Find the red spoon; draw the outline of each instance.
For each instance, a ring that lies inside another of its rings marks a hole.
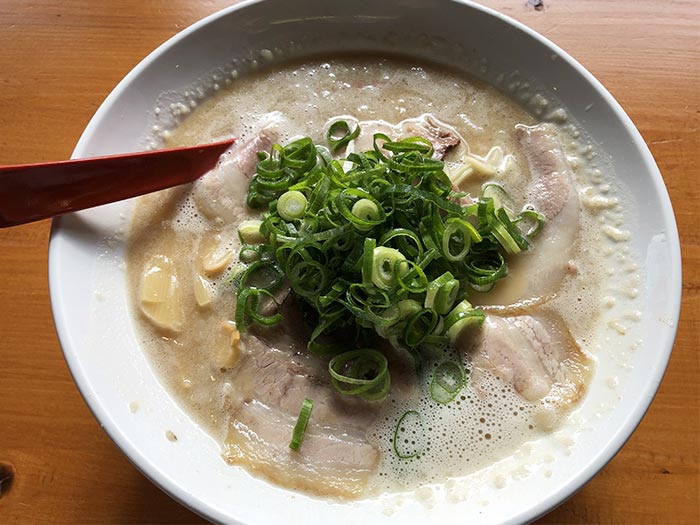
[[[129,198],[193,181],[214,167],[222,153],[233,145],[235,138],[211,144],[188,147],[46,163],[8,166],[0,166],[0,227],[14,226]]]

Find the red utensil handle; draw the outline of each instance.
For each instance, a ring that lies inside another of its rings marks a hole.
[[[222,153],[232,146],[236,139],[198,146],[46,163],[8,166],[0,167],[0,227],[14,226],[137,196],[193,181],[214,167]]]

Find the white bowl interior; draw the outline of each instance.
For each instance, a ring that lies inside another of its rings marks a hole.
[[[287,48],[291,40],[306,52],[351,49],[395,50],[400,42],[402,52],[444,61],[447,48],[463,58],[462,67],[497,82],[499,73],[505,73],[503,85],[516,77],[537,83],[558,98],[591,137],[610,155],[615,176],[628,188],[637,207],[632,248],[639,256],[646,280],[640,287],[646,306],[638,330],[640,345],[624,359],[601,352],[591,391],[574,416],[585,423],[575,438],[562,432],[554,434],[546,446],[554,459],[541,460],[539,445],[505,461],[525,462],[527,474],[496,489],[493,480],[474,476],[453,501],[439,494],[427,502],[407,497],[367,500],[346,504],[318,500],[273,486],[221,461],[219,447],[183,413],[158,382],[138,344],[126,304],[123,240],[132,203],[125,202],[56,219],[51,239],[49,272],[52,304],[58,332],[69,367],[90,408],[115,442],[148,477],[188,506],[212,520],[247,523],[327,523],[340,517],[346,523],[417,523],[453,519],[456,512],[464,522],[518,522],[532,520],[565,499],[590,478],[615,454],[640,421],[660,383],[672,346],[680,301],[680,250],[672,209],[658,169],[637,130],[608,92],[576,62],[552,44],[521,25],[482,7],[449,0],[375,2],[368,0],[340,3],[317,0],[302,3],[273,0],[244,3],[212,16],[171,39],[132,71],[106,100],[85,131],[73,155],[79,157],[138,150],[153,119],[152,111],[160,94],[186,88],[236,57],[245,57],[262,49]],[[625,376],[612,403],[604,379],[623,372]],[[176,443],[165,439],[167,429],[178,435]],[[401,35],[419,35],[406,42]]]

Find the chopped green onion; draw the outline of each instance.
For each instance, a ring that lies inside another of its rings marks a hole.
[[[509,210],[513,210],[513,201],[509,194],[500,184],[493,182],[489,182],[482,185],[481,196],[482,199],[492,199],[494,203],[495,208],[506,208]]]
[[[403,140],[395,142],[387,141],[382,147],[386,150],[395,153],[400,153],[412,151],[416,151],[429,158],[433,151],[433,145],[429,140],[423,137],[410,137]]]
[[[531,239],[539,234],[543,227],[545,222],[545,219],[543,215],[533,210],[525,209],[520,214],[516,221],[520,226],[524,224],[530,226],[525,232],[524,234],[526,238]]]
[[[289,448],[296,451],[299,450],[304,438],[314,403],[311,399],[305,398],[302,404],[298,418],[293,430],[293,433]]]
[[[260,230],[262,223],[260,220],[245,220],[240,223],[238,227],[238,233],[240,241],[245,244],[259,244],[264,243],[265,239]]]
[[[363,198],[357,201],[356,201],[351,210],[351,214],[367,224],[355,223],[356,228],[362,231],[368,230],[375,225],[374,223],[381,220],[383,213],[380,214],[379,205],[375,202],[367,198]]]
[[[438,323],[438,316],[434,309],[424,308],[419,311],[409,318],[406,324],[404,332],[404,341],[410,348],[419,346],[428,336],[432,334]]]
[[[245,264],[234,264],[229,275],[224,279],[223,284],[228,285],[238,281],[239,277],[244,273],[247,268]]]
[[[398,284],[397,275],[397,267],[395,263],[401,261],[405,261],[405,256],[396,249],[380,246],[373,249],[372,264],[372,283],[378,288],[384,290],[391,290]]]
[[[399,420],[395,429],[393,441],[393,446],[395,454],[401,459],[406,459],[419,458],[423,451],[423,441],[424,435],[423,420],[419,413],[413,409],[404,413]]]
[[[394,275],[396,276],[397,282],[402,291],[409,293],[418,294],[425,292],[428,286],[427,278],[422,268],[417,264],[409,260],[397,260],[395,263]]]
[[[460,284],[458,280],[454,279],[454,276],[448,271],[428,284],[425,300],[424,304],[426,308],[433,308],[437,313],[443,315],[448,313],[457,297]]]
[[[345,395],[354,395],[369,401],[384,399],[390,388],[390,377],[388,371],[388,362],[383,354],[375,350],[366,348],[348,351],[334,357],[329,363],[328,368],[334,388]]]
[[[474,226],[466,220],[458,218],[451,218],[446,221],[446,226],[442,238],[442,252],[446,259],[452,262],[456,262],[464,260],[470,249],[472,241],[478,242],[482,240],[481,236]],[[455,246],[459,251],[457,252],[453,251]]]
[[[240,261],[244,263],[251,263],[256,261],[260,259],[260,253],[255,247],[251,246],[243,246],[240,251],[239,256]]]
[[[467,300],[463,300],[449,313],[445,319],[445,326],[450,342],[454,345],[464,329],[469,327],[483,324],[485,317],[483,311],[472,307],[472,306]]]
[[[268,290],[253,288],[246,288],[239,293],[236,304],[235,320],[237,328],[241,332],[245,332],[247,325],[253,322],[265,326],[270,326],[278,323],[282,320],[282,316],[278,310],[278,305],[273,295]],[[260,301],[263,296],[267,297],[269,303],[275,304],[273,313],[266,313],[267,306]]]
[[[516,222],[512,222],[508,213],[503,207],[496,210],[496,216],[506,229],[511,237],[517,245],[520,250],[527,250],[530,246],[529,241],[525,238],[517,227]]]
[[[446,361],[438,365],[433,374],[430,386],[430,394],[432,399],[437,402],[443,404],[447,404],[453,401],[466,384],[466,374],[463,365],[450,361]]]
[[[465,268],[467,279],[470,284],[473,288],[478,289],[477,287],[492,287],[496,281],[503,278],[507,275],[508,269],[505,261],[501,253],[491,247],[486,250],[475,252],[467,257],[465,261]]]
[[[285,277],[282,272],[275,262],[268,259],[253,262],[240,274],[239,281],[239,289],[242,290],[250,288],[262,289],[268,291],[273,291],[279,287]]]
[[[327,132],[326,139],[331,147],[331,151],[335,152],[340,149],[359,136],[360,128],[358,125],[351,133],[349,125],[345,120],[338,120],[331,124]],[[337,136],[341,133],[343,134],[339,137]]]
[[[369,237],[364,240],[364,244],[362,260],[362,278],[363,284],[368,286],[372,284],[374,264],[374,252],[376,245],[376,239]]]
[[[288,221],[300,219],[303,217],[307,204],[307,200],[304,194],[296,190],[290,190],[280,196],[277,202],[277,211],[282,218]]]
[[[320,262],[313,260],[299,260],[290,270],[288,274],[288,278],[293,289],[299,296],[312,299],[316,297],[325,289],[326,285],[330,278],[326,269]]]
[[[467,301],[468,290],[488,291],[509,273],[506,258],[530,249],[531,240],[540,230],[545,219],[530,207],[514,217],[512,200],[502,186],[491,182],[483,186],[481,198],[472,205],[462,206],[459,199],[465,194],[455,191],[441,161],[432,158],[433,146],[426,138],[416,137],[394,141],[384,134],[374,134],[372,150],[349,153],[343,160],[331,156],[359,135],[360,130],[341,120],[331,123],[327,136],[330,150],[307,137],[258,153],[259,162],[250,183],[247,199],[248,206],[262,210],[262,221],[240,225],[239,232],[243,245],[238,258],[248,266],[232,280],[237,283],[236,320],[243,332],[252,323],[269,327],[282,317],[272,294],[286,282],[304,307],[304,318],[315,323],[307,347],[310,352],[330,357],[329,372],[333,386],[342,393],[376,401],[386,397],[391,383],[380,337],[412,357],[415,365],[439,358],[447,344],[453,343],[467,327],[483,324],[485,314]]]
[[[516,254],[521,252],[521,248],[505,226],[496,220],[492,225],[492,234],[506,251],[508,254]]]
[[[477,292],[484,293],[488,292],[492,290],[495,284],[496,283],[492,282],[490,283],[481,285],[470,283],[471,288]]]
[[[384,246],[394,242],[397,246],[397,248],[408,256],[420,258],[424,252],[423,244],[418,236],[414,231],[404,228],[395,228],[388,231],[379,239],[379,244]]]
[[[377,203],[369,199],[364,198],[357,201],[353,206],[352,210],[352,214],[358,217],[362,218],[366,220],[376,220],[379,216],[379,209]]]
[[[383,223],[386,217],[385,213],[378,203],[374,201],[371,195],[361,190],[350,188],[346,188],[335,193],[335,205],[344,218],[354,225],[359,231],[368,231],[373,227]],[[351,210],[349,204],[355,198],[360,198],[353,205]]]
[[[416,300],[407,299],[399,302],[397,305],[399,309],[400,315],[403,319],[410,317],[422,310],[422,306]]]

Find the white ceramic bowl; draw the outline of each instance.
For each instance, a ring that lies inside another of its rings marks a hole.
[[[123,240],[132,203],[121,203],[56,219],[51,234],[49,267],[51,299],[57,330],[70,370],[88,405],[112,439],[151,480],[191,509],[214,521],[251,524],[401,523],[406,524],[452,522],[477,523],[528,522],[567,499],[611,459],[637,426],[658,388],[672,348],[679,308],[681,284],[679,243],[671,205],[657,167],[641,136],[613,97],[583,67],[549,41],[513,20],[477,5],[449,0],[355,0],[348,2],[270,0],[240,4],[209,17],[173,37],[138,65],[113,91],[90,122],[74,152],[74,158],[138,150],[143,144],[142,138],[153,122],[153,108],[162,92],[184,89],[236,57],[258,56],[261,49],[287,48],[294,41],[296,51],[336,51],[346,49],[392,50],[401,43],[403,52],[439,60],[458,60],[454,64],[499,82],[498,72],[506,73],[503,83],[516,78],[536,84],[557,97],[595,141],[611,155],[613,171],[644,211],[631,219],[636,223],[631,245],[639,256],[645,278],[640,285],[646,304],[638,329],[641,342],[625,364],[603,352],[589,393],[575,415],[585,426],[560,454],[550,442],[551,460],[544,469],[536,460],[537,443],[530,450],[528,474],[507,480],[503,488],[477,476],[461,493],[465,500],[457,503],[438,495],[430,504],[406,497],[399,506],[395,500],[374,499],[345,504],[318,500],[273,486],[221,461],[218,445],[185,416],[156,379],[138,344],[127,308]],[[626,371],[612,403],[603,378],[618,373],[622,364]],[[176,443],[164,439],[167,429],[178,435]]]

